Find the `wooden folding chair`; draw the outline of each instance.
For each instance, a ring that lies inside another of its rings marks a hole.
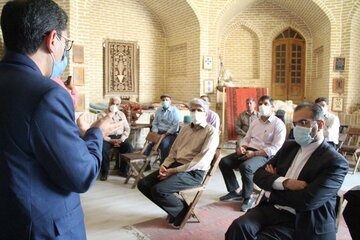
[[[336,150],[339,152],[347,138],[347,134],[345,133],[340,133],[339,136],[339,144],[338,142]]]
[[[360,161],[360,148],[359,148],[357,149],[356,149],[353,155],[353,159],[355,160],[355,165],[353,173],[354,175],[359,165]]]
[[[353,175],[356,171],[359,163],[359,156],[360,152],[358,150],[360,147],[360,128],[352,128],[350,127],[347,133],[347,138],[344,142],[339,150],[339,152],[343,154],[346,158],[346,155],[352,155],[355,161],[355,167],[353,173]]]
[[[337,197],[337,209],[335,209],[336,211],[336,232],[338,231],[339,225],[341,218],[342,215],[347,203],[347,201],[344,197],[345,192],[339,191]]]
[[[150,162],[152,157],[159,154],[158,148],[165,135],[161,135],[153,132],[149,132],[146,138],[144,146],[141,152],[133,153],[120,154],[120,157],[127,162],[130,168],[129,167],[129,172],[127,177],[124,183],[127,184],[130,178],[135,178],[132,188],[136,187],[139,180],[144,177],[144,171]],[[144,154],[147,148],[150,143],[154,144],[149,155],[148,156]]]
[[[199,200],[202,195],[211,176],[214,174],[218,167],[219,161],[220,163],[221,157],[220,150],[218,149],[215,154],[213,160],[212,160],[210,168],[206,174],[201,185],[197,187],[192,188],[180,191],[179,193],[179,197],[183,199],[188,208],[188,210],[183,220],[180,225],[179,229],[182,229],[188,221],[190,217],[191,216],[197,220],[191,222],[194,222],[199,223],[200,221],[199,217],[195,214],[194,209]]]

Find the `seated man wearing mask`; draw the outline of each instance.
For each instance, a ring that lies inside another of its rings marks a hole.
[[[252,197],[253,187],[253,176],[256,170],[261,167],[278,151],[285,141],[286,133],[285,124],[272,113],[273,101],[271,97],[267,96],[261,96],[258,101],[260,115],[261,117],[253,121],[245,136],[241,141],[239,146],[234,153],[222,158],[220,162],[219,167],[222,173],[227,189],[229,193],[219,198],[221,201],[244,200],[240,207],[240,210],[245,212],[250,209],[255,201]],[[238,169],[240,170],[243,187],[241,191],[233,169]]]
[[[197,186],[201,183],[206,172],[209,168],[219,143],[219,135],[217,130],[212,126],[206,122],[208,107],[207,103],[200,99],[195,98],[190,103],[191,123],[182,128],[172,147],[168,156],[160,167],[159,171],[155,171],[138,182],[138,189],[148,198],[169,214],[168,222],[176,228],[179,227],[186,213],[187,209],[182,201],[173,194],[182,190]]]
[[[324,136],[326,141],[332,146],[336,149],[336,146],[339,142],[339,134],[340,122],[338,117],[332,113],[328,111],[328,102],[327,98],[323,97],[320,97],[315,100],[315,103],[321,107],[323,111],[324,115],[324,119],[325,123],[324,128]]]
[[[315,104],[304,103],[297,106],[294,111],[293,121],[295,141],[291,140],[287,141],[269,163],[255,171],[254,182],[265,191],[265,197],[260,204],[244,215],[233,221],[225,236],[226,240],[259,239],[307,239],[332,240],[336,239],[335,209],[337,193],[341,186],[348,169],[347,160],[333,149],[324,139],[323,131],[324,127],[324,119],[322,109]]]
[[[207,123],[212,124],[210,125],[214,126],[218,131],[220,127],[220,118],[218,114],[210,109],[211,101],[210,97],[207,95],[202,95],[200,98],[208,103],[209,107],[208,115],[207,119]]]
[[[167,94],[164,94],[159,98],[163,101],[161,102],[162,106],[157,109],[154,119],[152,123],[152,127],[151,131],[160,134],[164,134],[166,135],[163,139],[159,147],[160,151],[160,160],[162,164],[168,155],[171,147],[176,138],[176,134],[178,130],[179,126],[180,116],[178,109],[175,107],[171,106],[171,96]],[[152,145],[150,144],[144,154],[147,155],[151,152]]]
[[[100,181],[106,181],[108,177],[109,173],[110,153],[112,147],[117,147],[120,153],[129,153],[133,152],[133,146],[129,143],[127,139],[130,133],[130,128],[125,114],[121,111],[119,109],[122,100],[118,97],[111,97],[109,101],[108,107],[103,114],[98,117],[105,117],[110,111],[115,115],[112,117],[113,122],[121,123],[120,127],[117,130],[106,137],[104,137],[102,154],[103,158],[100,174]],[[122,161],[120,164],[119,175],[125,177],[127,176],[128,169],[128,165],[126,161]]]

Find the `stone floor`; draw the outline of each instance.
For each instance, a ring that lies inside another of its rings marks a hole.
[[[124,178],[113,175],[110,175],[107,182],[96,181],[93,187],[86,193],[81,195],[85,216],[85,220],[88,239],[93,240],[122,239],[120,240],[145,239],[135,231],[124,227],[155,218],[160,217],[166,218],[166,213],[146,198],[136,189],[131,189],[131,184],[124,184]],[[219,169],[210,180],[207,188],[199,202],[198,206],[209,204],[218,201],[219,197],[226,193],[226,189]],[[360,183],[360,172],[347,175],[343,184],[342,190],[347,190]]]

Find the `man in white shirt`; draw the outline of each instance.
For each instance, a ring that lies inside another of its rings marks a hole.
[[[304,103],[299,105],[295,108],[293,120],[295,141],[291,140],[287,141],[274,157],[270,160],[268,164],[258,169],[254,176],[254,182],[265,191],[265,195],[260,204],[244,215],[233,221],[225,236],[225,240],[258,239],[307,239],[336,240],[335,213],[335,206],[337,193],[341,186],[348,169],[348,164],[345,158],[334,150],[324,139],[323,133],[324,123],[323,113],[320,107],[315,104]]]
[[[253,186],[253,176],[256,170],[265,164],[280,149],[284,142],[286,137],[286,131],[285,124],[275,116],[272,110],[273,108],[273,99],[269,96],[261,96],[258,101],[260,115],[261,117],[253,121],[248,130],[245,136],[241,141],[239,146],[234,153],[222,158],[219,167],[222,173],[227,189],[229,193],[219,198],[223,201],[243,200],[239,210],[246,211],[251,208],[255,200],[252,198]],[[233,169],[239,169],[241,176],[243,187],[242,189],[240,188]]]
[[[332,146],[336,149],[336,146],[339,142],[339,134],[340,122],[338,117],[330,112],[329,113],[328,106],[328,102],[327,98],[323,97],[320,97],[315,100],[315,103],[321,107],[323,111],[324,115],[325,124],[324,129],[324,136],[326,141]]]

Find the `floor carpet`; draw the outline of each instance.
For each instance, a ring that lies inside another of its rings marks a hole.
[[[187,223],[181,231],[173,228],[167,224],[164,218],[158,218],[137,224],[133,226],[127,226],[137,235],[137,239],[166,240],[182,240],[186,239],[197,240],[213,240],[224,239],[224,235],[231,222],[244,213],[239,212],[239,202],[231,202],[227,203],[217,202],[198,208],[197,211],[199,218],[200,216],[201,223]],[[351,240],[351,238],[345,223],[342,219],[340,224],[337,236],[337,240]]]

